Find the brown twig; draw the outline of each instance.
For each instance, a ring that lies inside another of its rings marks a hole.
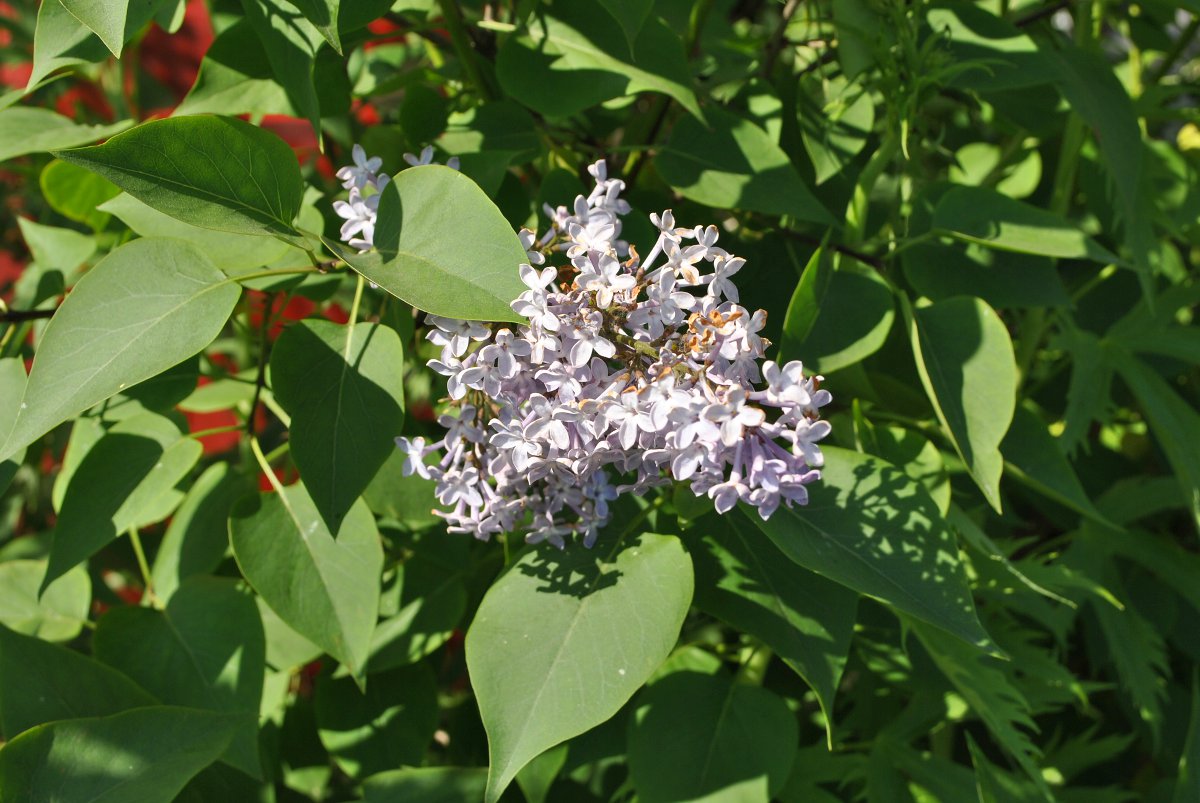
[[[44,310],[10,310],[0,311],[0,322],[14,323],[18,323],[31,320],[46,319],[52,317],[56,310],[50,309]]]
[[[856,259],[880,271],[885,271],[887,267],[884,261],[878,257],[866,253],[850,247],[828,242],[826,247]],[[822,239],[787,229],[782,229],[781,233],[790,238],[814,246],[822,246]]]

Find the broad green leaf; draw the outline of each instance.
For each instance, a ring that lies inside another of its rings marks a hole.
[[[1079,229],[1053,213],[1010,198],[993,189],[982,187],[955,187],[941,197],[934,210],[933,225],[936,230],[955,238],[993,248],[1043,256],[1071,259],[1088,259],[1105,264],[1118,263],[1119,258],[1098,244]]]
[[[1071,600],[1053,592],[1036,583],[1020,570],[978,524],[956,505],[951,504],[946,517],[947,523],[961,536],[965,543],[971,546],[983,557],[999,564],[1003,571],[1034,592],[1072,608],[1077,607]]]
[[[745,513],[789,558],[806,568],[948,632],[973,645],[994,649],[978,620],[956,544],[932,499],[922,486],[883,460],[831,446],[822,448],[827,460],[820,481],[808,486],[811,500],[806,507],[782,508],[764,522],[752,510]]]
[[[1190,723],[1183,751],[1180,757],[1172,803],[1187,803],[1191,800],[1200,799],[1200,681],[1194,671],[1192,681],[1192,694]]]
[[[205,53],[195,81],[187,95],[174,112],[175,116],[210,113],[231,115],[242,114],[282,114],[294,117],[296,112],[284,88],[274,80],[270,63],[252,26],[243,18],[219,33]]]
[[[904,471],[908,476],[922,484],[936,503],[940,512],[945,515],[950,505],[951,493],[950,482],[943,457],[933,443],[917,432],[897,426],[874,426],[865,420],[855,418],[856,434],[861,444],[861,450],[879,457]]]
[[[246,579],[286,624],[345,664],[354,676],[361,677],[367,657],[371,635],[377,617],[383,556],[379,535],[369,510],[360,501],[351,508],[335,538],[325,526],[315,506],[301,485],[292,485],[277,493],[269,493],[243,498],[235,507],[229,522],[231,544],[238,563]]]
[[[303,118],[310,122],[319,139],[321,130],[321,113],[320,102],[314,80],[317,53],[322,41],[322,35],[297,9],[297,5],[313,7],[323,4],[323,0],[301,0],[296,6],[285,0],[242,0],[246,19],[257,35],[277,83],[285,89],[291,104]]]
[[[551,118],[565,118],[610,99],[648,91],[658,92],[671,97],[698,119],[703,117],[695,95],[683,45],[678,35],[653,15],[644,22],[631,49],[624,31],[610,13],[598,3],[558,3],[532,19],[524,32],[506,39],[496,57],[496,73],[507,94],[527,107]]]
[[[70,481],[56,525],[43,590],[73,567],[131,528],[139,528],[158,520],[164,515],[161,501],[193,467],[203,451],[198,440],[184,437],[170,420],[152,413],[144,413],[124,420],[112,427],[85,455]]]
[[[262,694],[265,665],[265,644],[262,625],[252,595],[238,589],[234,579],[198,576],[183,583],[163,611],[131,606],[115,607],[100,619],[93,640],[94,657],[126,674],[164,703],[214,711],[245,714],[239,719],[234,737],[222,759],[254,777],[260,777],[257,719]]]
[[[29,730],[8,743],[0,753],[0,799],[54,801],[89,801],[93,803],[170,803],[194,775],[217,759],[229,743],[239,719],[229,715],[178,707],[152,706],[104,717],[60,720]],[[45,790],[34,797],[28,797],[30,790]]]
[[[176,240],[142,239],[123,245],[98,263],[80,281],[54,315],[41,338],[18,416],[0,450],[0,458],[9,456],[69,418],[131,386],[156,375],[206,347],[221,330],[241,292],[194,247]]]
[[[109,125],[80,125],[65,117],[47,109],[28,106],[16,106],[0,111],[0,162],[22,155],[78,146],[111,136],[130,125],[127,121]]]
[[[689,548],[696,574],[696,605],[713,616],[765,643],[813,688],[832,734],[833,699],[846,663],[858,602],[857,594],[784,558],[764,537],[739,518],[710,517],[701,526],[705,534]]]
[[[303,185],[294,153],[278,136],[235,118],[200,115],[148,121],[98,146],[55,152],[60,159],[92,170],[151,207],[194,226],[244,234],[273,235],[294,241],[299,237],[292,225],[303,201]]]
[[[44,196],[53,209],[71,220],[86,224],[98,232],[105,228],[111,215],[97,209],[99,205],[119,194],[119,188],[102,176],[90,172],[84,168],[55,159],[46,166],[38,179]]]
[[[545,803],[547,795],[565,765],[569,750],[569,743],[563,743],[542,753],[523,768],[516,776],[516,783],[528,803]]]
[[[1142,361],[1122,351],[1114,350],[1112,354],[1117,370],[1142,408],[1151,430],[1166,456],[1181,486],[1190,508],[1195,526],[1200,530],[1200,454],[1195,445],[1200,442],[1200,415],[1192,405],[1186,401],[1156,372]]]
[[[993,657],[970,649],[960,641],[948,637],[945,633],[918,623],[910,624],[937,667],[967,703],[971,712],[982,720],[990,732],[1049,799],[1037,760],[1041,753],[1029,734],[1038,730],[1032,718],[1028,702],[1018,689],[1010,682],[1003,663]]]
[[[33,259],[43,268],[59,271],[65,280],[73,276],[74,272],[95,253],[96,247],[95,239],[72,229],[49,226],[21,217],[18,221],[22,236],[30,250]]]
[[[752,122],[720,109],[712,108],[707,111],[707,124],[691,117],[681,119],[676,125],[665,148],[657,156],[655,166],[665,181],[687,198],[712,207],[760,212],[770,215],[790,215],[800,220],[832,225],[832,218],[808,188],[783,151],[764,131]]]
[[[636,57],[634,49],[639,34],[652,10],[654,4],[652,0],[599,0],[600,4],[609,12],[619,25],[626,38],[629,48],[629,53]]]
[[[92,595],[91,580],[87,572],[80,567],[68,572],[49,586],[39,599],[38,590],[46,570],[46,562],[38,560],[14,560],[0,563],[0,623],[20,633],[37,637],[47,641],[69,641],[79,634],[88,618]]]
[[[692,564],[676,538],[645,533],[612,557],[600,557],[598,550],[572,549],[562,552],[544,543],[526,553],[487,591],[466,637],[466,660],[489,742],[491,761],[486,802],[495,803],[520,769],[542,752],[611,718],[666,658],[676,642],[693,593]]]
[[[61,2],[43,2],[38,7],[38,14],[34,40],[34,54],[31,74],[27,86],[27,91],[31,90],[57,69],[103,60],[109,56],[109,52],[102,41],[72,15]]]
[[[291,416],[290,433],[291,453],[307,491],[331,532],[336,534],[346,513],[364,491],[386,459],[396,450],[394,438],[400,434],[404,417],[403,348],[398,334],[388,326],[370,323],[340,325],[327,321],[308,320],[292,325],[281,334],[270,356],[272,389],[278,401]]]
[[[194,226],[158,211],[127,193],[122,193],[100,205],[99,210],[113,214],[140,236],[174,238],[188,241],[202,251],[215,266],[230,273],[261,267],[279,259],[290,250],[288,245],[273,238],[233,233]]]
[[[180,584],[189,577],[210,573],[219,565],[228,548],[228,518],[235,501],[251,488],[249,481],[226,462],[216,462],[206,468],[194,482],[173,516],[156,553],[151,575],[155,593],[161,600],[169,600]]]
[[[629,768],[631,781],[642,803],[666,803],[670,801],[736,801],[769,803],[786,782],[799,739],[796,719],[783,699],[761,687],[738,683],[724,673],[716,674],[682,671],[658,679],[638,695],[629,731]]]
[[[525,322],[509,305],[525,288],[517,268],[528,259],[511,225],[471,179],[449,168],[431,165],[404,170],[382,191],[374,240],[376,250],[362,255],[326,239],[326,245],[363,276],[416,308],[446,317],[462,319]]]
[[[797,345],[807,340],[819,316],[834,273],[833,254],[822,244],[811,256],[802,272],[787,309],[783,327],[783,340],[780,347],[781,354],[790,354],[795,352]]]
[[[423,803],[477,803],[483,797],[487,781],[487,768],[478,768],[441,766],[433,767],[398,769],[374,775],[363,783],[364,803],[409,803],[414,800]]]
[[[126,676],[74,650],[51,644],[38,638],[19,634],[0,624],[0,737],[9,740],[38,724],[75,717],[103,716],[132,708],[156,704],[155,699]]]
[[[942,425],[951,437],[956,449],[987,500],[998,512],[1001,508],[999,485],[1004,464],[999,447],[1010,424],[1015,408],[1017,373],[1011,340],[1005,325],[988,305],[978,298],[958,297],[915,309],[905,308],[909,323],[913,351],[922,383]]]
[[[85,26],[96,34],[115,57],[121,57],[124,44],[152,19],[163,0],[59,0],[66,9]]]
[[[1039,492],[1087,517],[1102,523],[1107,521],[1088,496],[1074,470],[1045,424],[1036,413],[1024,405],[1016,409],[1011,426],[1001,445],[1007,466],[1014,476]]]
[[[976,245],[961,247],[927,243],[912,246],[901,253],[900,260],[906,278],[917,293],[935,302],[962,295],[977,296],[995,308],[1018,308],[1068,306],[1070,300],[1053,258],[999,250]]]
[[[348,678],[333,678],[327,674],[318,677],[315,695],[316,724],[321,742],[339,766],[353,778],[359,779],[403,765],[420,765],[438,724],[438,687],[432,671],[424,663],[372,675],[367,689],[364,693]]]
[[[839,269],[832,272],[823,294],[812,302],[816,304],[815,318],[803,340],[793,335],[788,328],[793,322],[793,311],[790,307],[779,358],[783,362],[800,358],[810,372],[830,373],[861,361],[882,348],[894,321],[894,306],[891,289],[875,270],[856,261],[846,259]],[[810,302],[793,296],[793,304]],[[797,287],[797,294],[802,294],[802,285]]]

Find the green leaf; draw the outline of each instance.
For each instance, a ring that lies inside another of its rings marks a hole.
[[[948,433],[967,468],[994,509],[1001,511],[999,485],[1004,463],[999,447],[1009,427],[1015,409],[1017,370],[1010,337],[1004,324],[990,307],[978,298],[958,297],[916,309],[904,308],[909,321],[913,351],[922,383],[942,425]]]
[[[670,801],[770,801],[786,782],[795,755],[798,739],[798,725],[784,700],[762,687],[737,683],[723,672],[715,675],[682,670],[660,678],[639,695],[629,729],[629,772],[640,802],[659,803]]]
[[[496,57],[496,74],[507,95],[549,118],[565,118],[610,99],[648,91],[658,92],[671,97],[698,119],[703,117],[692,86],[692,80],[681,38],[665,24],[652,16],[644,22],[632,48],[628,44],[625,32],[609,12],[599,4],[577,2],[556,4],[531,21],[523,33],[507,38]]]
[[[289,100],[300,116],[310,122],[319,139],[321,130],[321,113],[320,102],[314,80],[317,53],[322,41],[321,33],[289,2],[278,0],[242,0],[246,19],[257,35],[277,83],[286,90]],[[311,8],[321,4],[321,0],[302,0],[296,5],[303,5]]]
[[[281,405],[292,417],[289,430],[292,455],[308,493],[331,532],[336,534],[346,513],[364,491],[386,459],[396,450],[394,438],[400,434],[404,418],[403,349],[399,336],[391,327],[372,323],[341,325],[326,321],[305,320],[287,328],[278,339],[270,358],[272,389]]]
[[[129,126],[128,121],[107,125],[79,125],[68,118],[46,109],[27,106],[17,106],[0,111],[0,162],[22,155],[78,146],[111,136]]]
[[[296,0],[293,4],[302,12],[304,16],[339,55],[343,54],[339,33],[339,6],[342,0]]]
[[[147,205],[192,225],[242,234],[273,235],[294,241],[299,237],[292,225],[303,201],[303,184],[294,152],[278,136],[235,118],[200,115],[148,121],[95,147],[55,152],[57,157],[96,172]]]
[[[831,79],[823,78],[814,84],[815,90],[820,93],[819,103],[808,103],[797,114],[803,145],[813,165],[816,185],[820,185],[847,169],[851,162],[866,146],[875,122],[875,104],[872,94],[861,86],[839,76]]]
[[[121,421],[109,430],[86,454],[71,478],[56,525],[42,591],[73,567],[131,528],[139,528],[157,520],[171,511],[162,512],[161,501],[190,470],[203,452],[198,440],[184,437],[170,420],[152,413],[143,413]]]
[[[433,512],[439,505],[435,495],[436,482],[426,480],[415,474],[403,476],[404,454],[396,449],[385,461],[363,494],[363,499],[377,516],[395,520],[408,530],[417,531],[427,529],[441,521]]]
[[[1042,420],[1025,405],[1016,409],[1011,426],[1001,445],[1007,466],[1015,477],[1049,498],[1101,523],[1109,523],[1089,498],[1073,468]]]
[[[794,353],[797,345],[807,340],[819,316],[834,273],[833,254],[823,243],[811,256],[802,272],[787,309],[783,327],[783,340],[780,347],[781,355]]]
[[[1143,410],[1151,430],[1162,449],[1182,488],[1189,505],[1195,526],[1200,530],[1200,453],[1195,446],[1200,440],[1200,415],[1192,404],[1186,401],[1157,373],[1142,361],[1115,348],[1111,355],[1118,371]]]
[[[526,553],[487,591],[466,637],[466,660],[489,741],[491,761],[486,802],[495,803],[520,769],[540,753],[609,719],[666,658],[675,644],[693,593],[692,564],[676,538],[646,533],[607,560],[591,550],[573,549],[563,552],[544,543]]]
[[[1010,198],[990,188],[959,186],[945,193],[938,202],[933,212],[933,227],[940,232],[954,238],[998,249],[1066,259],[1088,259],[1104,264],[1120,263],[1119,258],[1098,244],[1079,229],[1053,213]]]
[[[216,462],[206,468],[193,484],[173,516],[156,553],[151,575],[155,593],[161,600],[169,600],[180,584],[189,577],[206,574],[216,569],[229,546],[227,523],[230,512],[237,499],[251,489],[249,481],[226,462]]]
[[[269,493],[243,498],[235,507],[229,522],[231,544],[238,563],[246,579],[285,623],[346,665],[356,677],[363,672],[378,611],[383,554],[374,520],[364,503],[358,502],[349,510],[336,539],[325,526],[315,506],[301,485],[285,487],[282,493]]]
[[[200,249],[216,267],[231,273],[262,267],[278,260],[290,251],[288,245],[273,238],[232,233],[194,226],[158,211],[127,193],[122,193],[100,205],[100,210],[113,214],[140,236],[183,239]]]
[[[37,560],[14,560],[0,563],[0,623],[20,633],[37,637],[47,641],[69,641],[78,635],[87,621],[92,597],[91,581],[87,572],[80,567],[70,571],[49,586],[39,599],[38,590],[46,570],[46,562]]]
[[[563,743],[542,753],[523,768],[516,776],[517,785],[528,803],[545,803],[547,795],[565,765],[569,750],[569,743]]]
[[[124,675],[76,651],[48,643],[38,638],[19,634],[0,624],[0,728],[0,734],[6,741],[39,724],[74,717],[103,716],[131,708],[156,704],[154,698]]]
[[[257,718],[262,695],[265,666],[265,643],[262,625],[252,596],[238,588],[231,578],[201,577],[189,579],[174,593],[164,611],[132,606],[115,607],[99,620],[92,646],[97,659],[123,672],[166,704],[245,715],[237,720],[234,737],[222,757],[226,762],[255,777],[261,777],[257,739]]]
[[[764,642],[814,689],[832,739],[833,699],[844,669],[853,631],[858,598],[852,591],[785,559],[774,546],[737,517],[708,517],[705,535],[689,547],[696,573],[696,605],[727,624]]]
[[[905,277],[917,293],[935,302],[962,295],[977,296],[995,308],[1018,308],[1068,306],[1070,300],[1054,260],[1048,257],[1035,256],[977,246],[957,248],[942,244],[924,243],[907,248],[899,255]]]
[[[113,55],[120,59],[124,43],[130,39],[153,18],[163,0],[58,0],[72,15],[97,35]]]
[[[832,271],[822,295],[809,301],[809,291],[801,281],[791,304],[815,304],[815,317],[806,336],[800,337],[799,326],[789,331],[798,317],[790,306],[779,358],[782,362],[800,358],[809,371],[829,373],[859,362],[879,350],[885,342],[894,322],[894,306],[891,289],[875,270],[854,260],[845,260],[838,270]]]
[[[56,312],[42,336],[17,418],[0,451],[0,458],[8,457],[67,419],[133,385],[158,374],[203,349],[219,334],[241,292],[194,247],[175,240],[143,239],[129,243],[110,253],[87,273]]]
[[[106,226],[110,218],[109,213],[98,211],[96,207],[119,194],[119,188],[106,179],[81,167],[55,159],[47,165],[40,175],[39,182],[44,196],[52,208],[69,219],[86,224],[98,232]]]
[[[297,114],[284,88],[274,80],[270,63],[250,22],[242,18],[218,34],[204,55],[196,79],[187,95],[174,112],[174,116],[210,113],[230,115],[243,114],[282,114],[293,117]]]
[[[827,460],[820,481],[808,486],[811,501],[805,507],[781,508],[766,522],[748,510],[746,514],[791,560],[812,571],[942,629],[976,646],[991,647],[990,639],[978,621],[956,543],[927,491],[903,472],[876,458],[835,447],[822,447]]]
[[[43,268],[60,271],[65,281],[69,277],[94,254],[97,242],[94,238],[69,228],[62,228],[40,224],[21,216],[18,221],[22,236],[30,250],[33,259]]]
[[[377,250],[363,254],[325,239],[326,246],[369,280],[418,309],[453,319],[525,322],[513,312],[509,304],[526,289],[517,269],[528,258],[509,222],[471,179],[449,168],[432,165],[404,170],[384,189],[380,202],[374,241]]]
[[[332,678],[328,674],[318,677],[315,695],[315,712],[319,738],[339,766],[352,778],[359,779],[403,765],[420,765],[438,724],[438,687],[432,671],[423,663],[373,675],[367,689],[362,693],[349,678]]]
[[[832,219],[798,174],[785,153],[768,134],[752,122],[719,108],[712,108],[707,111],[708,124],[691,117],[681,119],[674,128],[667,144],[654,162],[658,172],[669,185],[689,199],[718,208],[747,210],[773,215],[790,215],[800,220],[831,225]]]
[[[39,726],[10,741],[0,753],[0,798],[39,801],[90,801],[94,803],[170,803],[191,778],[217,758],[229,743],[239,719],[229,715],[176,707],[156,706],[137,709],[105,717],[63,720]],[[29,797],[30,790],[40,790],[35,797]]]
[[[483,798],[487,781],[487,770],[483,768],[451,767],[409,768],[389,771],[368,778],[363,785],[364,803],[409,803],[414,800],[423,803],[476,803]]]
[[[1037,789],[1027,782],[1022,781],[1001,770],[990,762],[971,735],[967,732],[966,737],[975,773],[980,803],[1031,803],[1044,799]]]
[[[600,4],[609,12],[616,21],[625,35],[629,48],[630,55],[636,57],[634,48],[640,32],[652,10],[654,4],[652,0],[599,0]]]
[[[916,431],[896,426],[874,426],[861,417],[855,417],[856,434],[861,444],[861,450],[879,457],[904,471],[908,476],[922,484],[931,495],[943,517],[949,509],[951,496],[950,481],[942,455],[933,443]]]
[[[1042,754],[1027,732],[1037,732],[1038,728],[1031,717],[1028,703],[1018,689],[1011,684],[1003,667],[1008,666],[995,658],[967,648],[961,641],[949,638],[944,633],[918,623],[912,623],[913,630],[938,668],[967,703],[970,711],[981,719],[995,738],[1012,756],[1049,800],[1049,795],[1036,760]]]
[[[104,43],[74,17],[61,2],[43,2],[38,7],[38,14],[34,39],[34,56],[31,74],[27,84],[27,90],[31,90],[50,74],[61,68],[92,62],[102,61],[110,55]]]

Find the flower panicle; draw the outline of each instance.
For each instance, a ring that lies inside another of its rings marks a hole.
[[[819,412],[832,398],[817,376],[805,376],[801,362],[766,362],[765,313],[741,307],[735,278],[746,262],[720,247],[717,227],[678,227],[670,209],[649,217],[659,235],[644,257],[621,237],[623,217],[630,212],[621,179],[609,177],[603,159],[588,167],[595,187],[568,207],[544,208],[550,224],[542,236],[525,228],[519,235],[529,259],[519,270],[526,289],[511,306],[530,323],[512,328],[427,315],[428,339],[442,350],[428,366],[446,378],[451,411],[439,417],[445,436],[430,444],[423,438],[396,438],[405,456],[404,472],[433,480],[449,529],[486,539],[497,533],[524,530],[528,542],[548,541],[561,547],[574,532],[590,547],[611,515],[611,504],[621,493],[638,493],[679,480],[710,499],[719,514],[744,501],[766,520],[782,505],[806,505],[809,485],[819,479],[823,458],[818,444],[831,430]],[[354,166],[338,171],[352,197],[359,187],[383,188],[387,179],[356,145]],[[369,245],[374,219],[369,208],[337,211],[347,222],[342,235],[354,246]],[[409,161],[428,164],[428,153]]]

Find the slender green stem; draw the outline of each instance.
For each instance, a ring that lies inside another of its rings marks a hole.
[[[290,441],[285,441],[265,456],[268,463],[272,463],[290,450]]]
[[[154,607],[160,607],[159,602],[154,592],[151,570],[136,527],[130,527],[128,534],[143,579],[145,599]]]
[[[263,452],[257,438],[252,435],[249,440],[251,450],[260,468],[267,478],[274,490],[282,495],[284,490],[282,485],[270,465],[269,461]]]
[[[238,424],[233,424],[204,429],[196,432],[188,433],[187,437],[194,439],[198,439],[209,436],[218,434],[222,434],[227,432],[238,431],[242,429],[242,425]]]

